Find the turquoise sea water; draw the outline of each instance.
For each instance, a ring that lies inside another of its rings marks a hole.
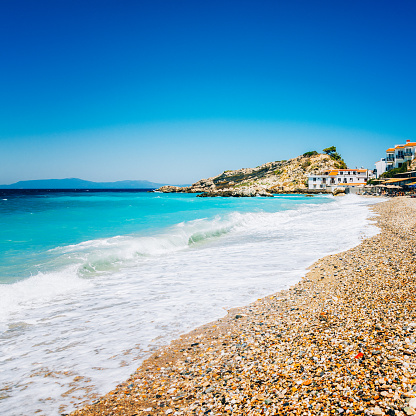
[[[328,198],[310,198],[302,196],[282,196],[277,198],[198,198],[191,194],[164,194],[144,192],[35,192],[4,193],[0,199],[0,283],[14,282],[41,272],[45,272],[57,266],[56,253],[49,251],[55,248],[78,244],[82,242],[119,236],[143,236],[156,234],[167,228],[176,224],[204,218],[211,219],[234,212],[271,212],[290,209],[305,203],[318,205],[330,202]]]
[[[82,403],[92,401],[91,393],[104,394],[129,376],[146,356],[182,333],[223,316],[227,309],[247,304],[259,298],[288,287],[300,279],[306,268],[319,258],[357,245],[362,238],[378,232],[369,220],[372,200],[354,196],[336,198],[324,195],[311,198],[297,195],[280,195],[273,198],[199,198],[193,194],[166,194],[142,192],[42,192],[0,193],[0,414],[13,416],[32,414],[47,415],[68,413]]]

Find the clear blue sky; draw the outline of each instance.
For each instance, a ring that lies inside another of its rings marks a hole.
[[[416,50],[415,1],[318,1],[310,0],[262,1],[96,0],[1,0],[0,8],[0,184],[31,179],[75,177],[99,181],[142,179],[171,183],[188,183],[231,169],[254,166],[273,160],[288,159],[306,151],[336,145],[348,165],[374,168],[373,163],[383,156],[386,148],[409,139],[416,140]]]

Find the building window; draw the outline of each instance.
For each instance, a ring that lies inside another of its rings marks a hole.
[[[313,179],[314,183],[316,180],[315,176]]]
[[[316,188],[316,184],[314,184],[313,187]]]
[[[350,181],[353,181],[353,178],[350,178]],[[357,180],[358,180],[358,179],[357,178]]]

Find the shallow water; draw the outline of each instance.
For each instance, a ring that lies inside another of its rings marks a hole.
[[[258,298],[285,288],[299,280],[309,265],[319,258],[357,245],[363,237],[375,234],[378,230],[369,221],[369,205],[379,201],[352,196],[336,198],[328,196],[309,198],[301,196],[281,196],[273,198],[198,198],[193,194],[105,193],[77,194],[64,193],[10,198],[0,204],[0,232],[2,248],[0,277],[4,283],[0,285],[0,380],[3,389],[0,394],[0,413],[11,415],[32,414],[37,410],[46,415],[69,412],[75,404],[93,393],[104,394],[132,373],[146,354],[193,328],[223,316],[227,309],[247,304]]]

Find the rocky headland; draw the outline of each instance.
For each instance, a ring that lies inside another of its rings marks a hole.
[[[310,174],[320,172],[327,169],[332,169],[341,167],[339,161],[335,160],[326,154],[319,154],[315,152],[307,152],[305,154],[292,159],[266,163],[260,166],[253,168],[244,168],[236,170],[225,171],[219,175],[206,179],[202,179],[188,187],[168,186],[163,186],[155,191],[167,193],[199,193],[202,197],[206,196],[211,197],[217,196],[236,197],[272,196],[272,194],[283,193],[311,193],[307,186],[307,179]]]

